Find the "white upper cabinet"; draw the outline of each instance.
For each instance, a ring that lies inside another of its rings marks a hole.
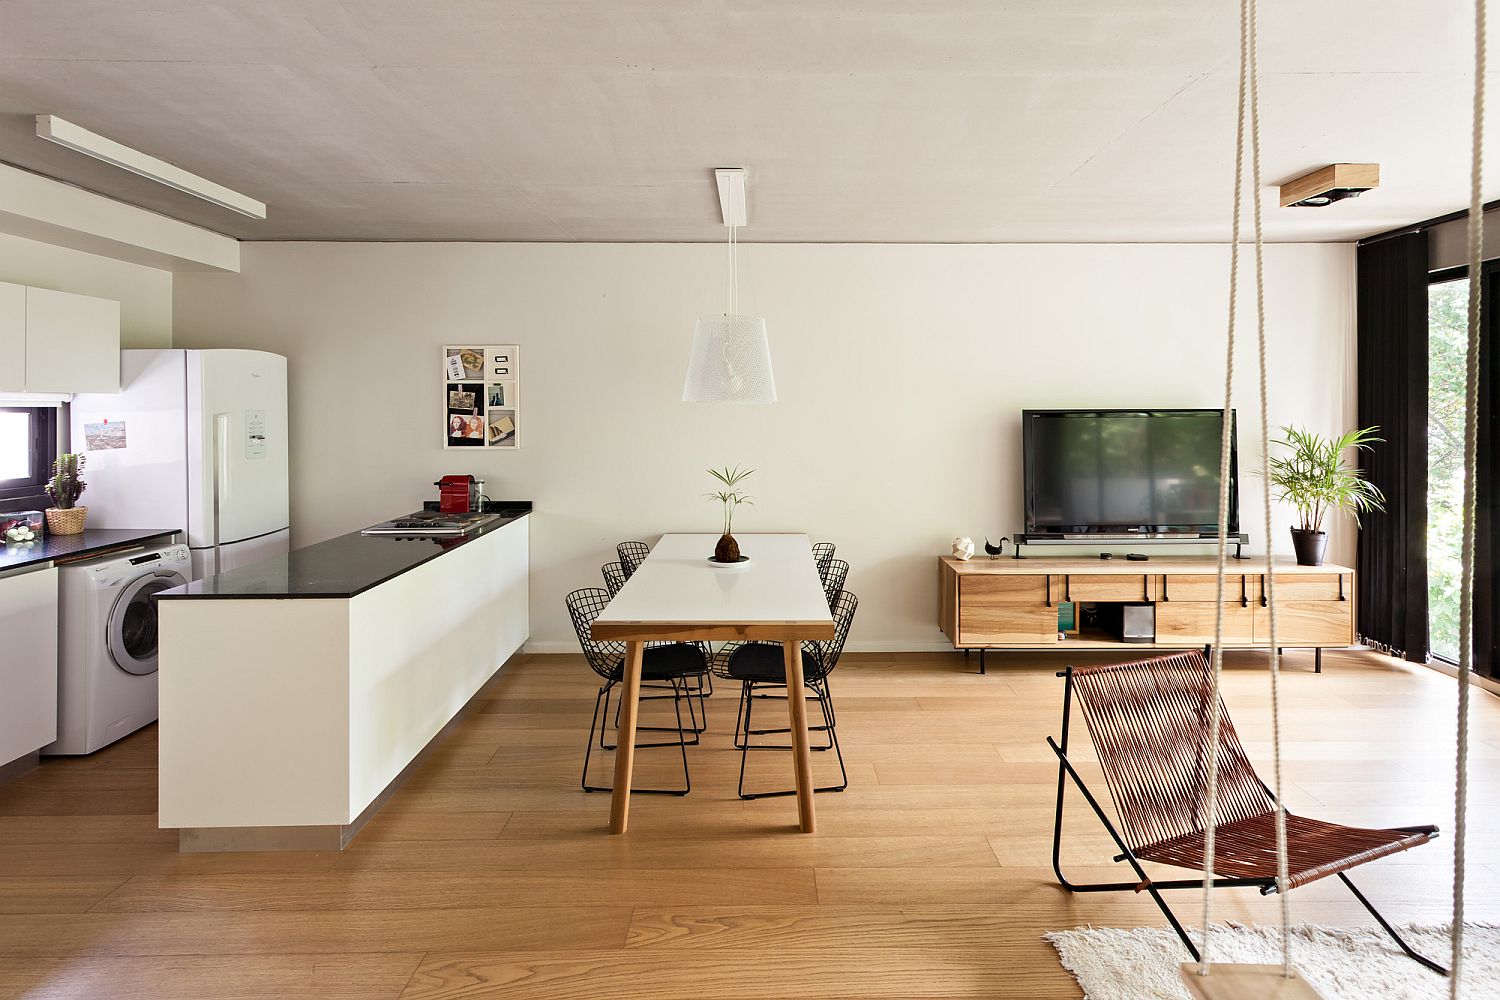
[[[0,392],[43,392],[48,393],[119,392],[120,305],[117,301],[0,281]]]
[[[26,304],[26,287],[18,284],[0,282],[0,388],[11,390],[22,390],[25,376],[26,339],[25,334]]]

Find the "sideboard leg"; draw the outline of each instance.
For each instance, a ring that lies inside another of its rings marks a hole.
[[[986,652],[984,648],[979,649],[980,657],[980,674],[984,676],[987,672],[985,655],[986,657]]]
[[[1322,647],[1315,647],[1315,673],[1322,673]]]

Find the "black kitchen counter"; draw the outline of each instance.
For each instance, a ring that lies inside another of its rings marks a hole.
[[[348,599],[516,521],[530,513],[531,503],[507,501],[495,511],[500,516],[465,536],[449,538],[408,538],[392,536],[365,536],[356,531],[250,565],[244,566],[156,594],[158,600],[192,598],[215,599]]]
[[[9,543],[0,538],[0,572],[31,566],[39,567],[50,562],[70,561],[102,555],[114,549],[124,549],[180,533],[180,529],[132,529],[86,528],[82,533],[69,535],[43,534],[29,543]]]

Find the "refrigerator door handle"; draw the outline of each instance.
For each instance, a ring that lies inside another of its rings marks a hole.
[[[230,486],[227,461],[229,438],[229,413],[219,413],[214,415],[213,456],[212,512],[214,521],[212,534],[214,575],[220,573],[220,501],[228,498]]]

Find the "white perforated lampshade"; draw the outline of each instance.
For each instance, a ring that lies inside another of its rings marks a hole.
[[[765,322],[762,317],[734,315],[698,318],[682,398],[685,402],[724,402],[773,403],[777,400]]]

